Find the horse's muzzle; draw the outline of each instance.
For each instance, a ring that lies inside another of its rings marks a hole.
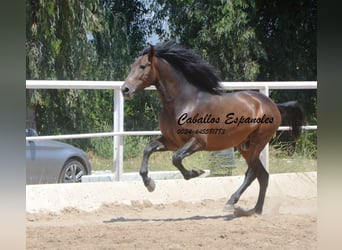
[[[134,94],[135,91],[133,89],[133,92],[127,84],[123,84],[125,85],[122,85],[121,90],[123,97],[127,100],[129,100],[133,98]]]

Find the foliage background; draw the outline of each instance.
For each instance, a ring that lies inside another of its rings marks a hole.
[[[182,0],[169,1],[163,0],[129,0],[87,0],[83,1],[71,0],[26,0],[26,79],[84,80],[123,80],[128,73],[130,65],[153,36],[158,36],[160,41],[173,40],[197,51],[215,67],[224,81],[267,81],[316,80],[316,35],[317,1],[311,0],[289,1],[276,1],[254,0],[250,1],[236,0],[227,1],[219,0],[208,1]],[[26,126],[36,128],[41,135],[111,131],[113,124],[113,92],[108,90],[26,90],[27,118]],[[125,130],[154,130],[158,128],[158,115],[160,108],[160,102],[156,93],[146,91],[130,102],[125,103]],[[297,100],[303,105],[306,114],[307,124],[317,124],[317,90],[298,91],[292,90],[272,91],[270,96],[277,102]],[[103,156],[108,156],[112,141],[84,139],[71,142],[87,151],[94,151]],[[139,138],[128,139],[126,155],[132,151]],[[309,141],[316,145],[316,135],[310,135]]]

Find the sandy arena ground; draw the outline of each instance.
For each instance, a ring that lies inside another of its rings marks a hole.
[[[59,211],[36,211],[32,209],[27,212],[27,249],[292,249],[317,249],[317,235],[316,231],[317,223],[317,194],[308,194],[310,185],[314,191],[316,183],[306,176],[306,184],[300,184],[295,187],[300,193],[300,186],[305,186],[306,194],[297,196],[275,192],[280,182],[270,184],[271,191],[265,202],[263,216],[237,217],[222,210],[226,200],[232,193],[227,193],[227,198],[203,199],[196,201],[158,202],[152,202],[147,199],[139,200],[131,200],[130,205],[115,201],[102,204],[99,208],[85,211],[75,207],[66,207]],[[256,197],[242,196],[238,205],[245,208],[250,208],[255,205]],[[163,183],[156,183],[160,186]]]

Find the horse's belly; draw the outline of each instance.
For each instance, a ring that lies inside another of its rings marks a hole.
[[[213,135],[213,134],[208,135],[206,139],[207,143],[206,146],[206,150],[222,150],[228,148],[237,146],[244,142],[248,138],[249,132],[241,130],[242,131],[234,131],[236,132],[227,131],[227,129],[222,129],[222,134],[217,134]]]

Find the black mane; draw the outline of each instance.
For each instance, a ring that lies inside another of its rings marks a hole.
[[[167,42],[162,44],[158,44],[154,46],[155,56],[161,58],[165,59],[167,62],[184,75],[188,82],[201,89],[204,91],[214,94],[220,94],[221,87],[219,83],[220,79],[216,73],[214,67],[206,62],[197,54],[193,50],[186,49],[179,45],[173,42]],[[142,53],[142,55],[148,54],[150,47],[147,47]]]

